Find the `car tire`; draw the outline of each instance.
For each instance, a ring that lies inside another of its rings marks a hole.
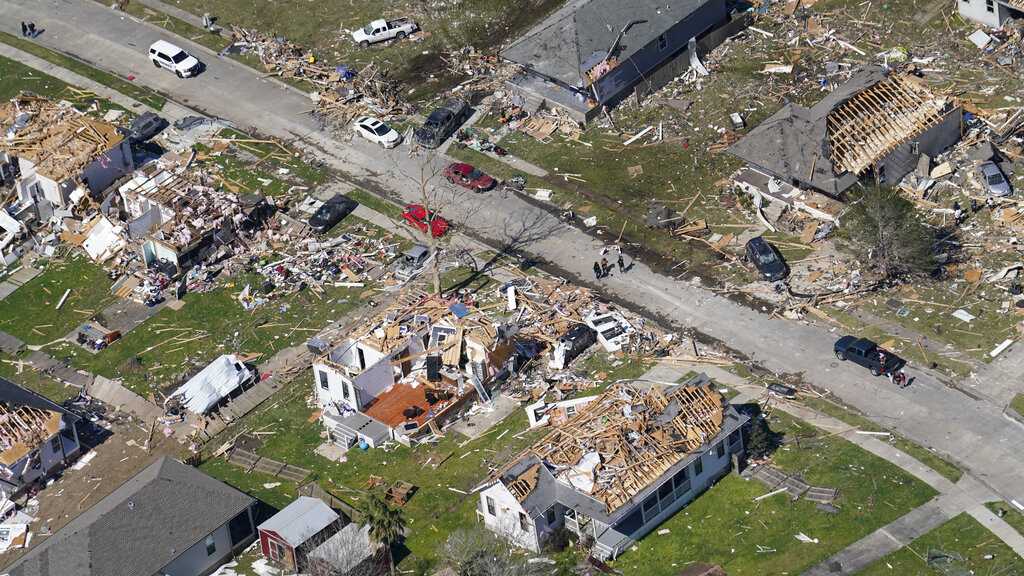
[[[359,46],[364,49],[369,47],[370,43],[366,40],[364,40],[359,43]]]
[[[181,71],[175,71],[176,76],[183,79],[184,77]]]
[[[447,176],[446,178],[449,183],[454,185],[455,183],[454,178],[450,176]]]
[[[400,31],[396,36],[399,41],[404,40],[407,36],[406,32],[402,31]]]
[[[154,66],[159,69],[160,68],[162,67],[160,63],[156,61],[151,61]]]
[[[873,376],[877,377],[881,375],[881,373],[878,368],[871,367],[870,372]]]
[[[846,361],[846,357],[845,353],[836,350],[835,355],[840,361]]]

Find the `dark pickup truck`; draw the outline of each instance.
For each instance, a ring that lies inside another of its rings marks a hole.
[[[877,376],[884,374],[898,372],[907,362],[892,352],[879,347],[873,342],[867,339],[847,335],[839,339],[834,346],[834,351],[837,358],[843,361],[848,360],[865,367],[869,369],[872,375]]]
[[[431,149],[437,148],[449,137],[471,116],[473,111],[465,101],[453,98],[448,100],[430,114],[425,121],[423,126],[414,130],[414,138],[417,143],[426,148]]]

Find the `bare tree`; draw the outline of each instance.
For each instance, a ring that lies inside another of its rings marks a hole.
[[[448,536],[443,548],[443,557],[457,576],[539,576],[549,573],[551,568],[549,563],[530,558],[523,550],[513,547],[507,540],[488,530],[481,528],[459,529]]]

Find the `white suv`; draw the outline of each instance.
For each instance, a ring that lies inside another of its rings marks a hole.
[[[179,47],[164,40],[158,40],[151,45],[149,51],[149,57],[155,66],[172,71],[180,78],[195,76],[202,69],[200,61]]]

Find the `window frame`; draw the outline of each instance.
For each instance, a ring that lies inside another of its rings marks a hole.
[[[485,495],[485,503],[486,511],[492,516],[496,516],[496,504],[494,498],[490,496]]]
[[[217,551],[217,547],[216,540],[214,534],[210,533],[204,540],[204,544],[207,552],[207,556],[213,556]]]
[[[525,532],[529,532],[529,525],[530,525],[528,516],[523,512],[519,512],[519,521],[520,529]]]

